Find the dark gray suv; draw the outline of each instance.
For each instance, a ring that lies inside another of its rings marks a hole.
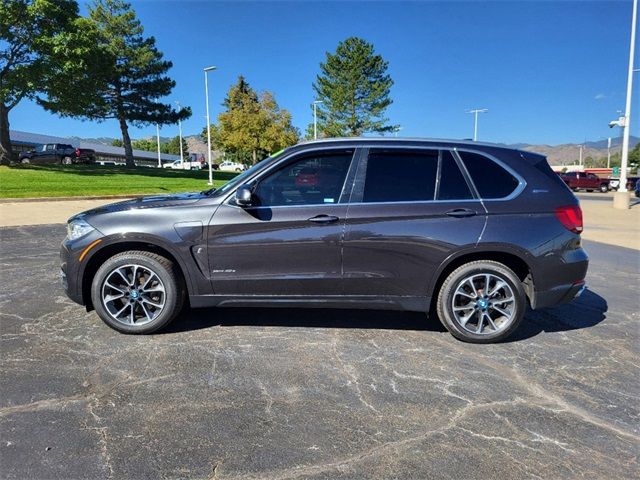
[[[541,155],[488,144],[450,141],[368,138],[323,140],[299,144],[262,161],[220,188],[197,193],[146,197],[98,208],[71,217],[61,251],[63,283],[69,298],[93,310],[110,326],[124,333],[150,333],[167,325],[187,303],[192,307],[235,306],[284,306],[392,309],[435,313],[454,337],[471,342],[492,342],[505,338],[516,329],[528,306],[536,309],[570,301],[584,290],[588,259],[581,246],[582,216],[578,201]]]

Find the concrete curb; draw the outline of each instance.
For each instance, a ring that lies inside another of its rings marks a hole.
[[[29,198],[0,198],[0,203],[18,203],[41,202],[71,201],[96,200],[110,200],[142,198],[143,196],[155,195],[150,193],[151,194],[141,194],[119,195],[91,196],[61,197],[51,197]]]

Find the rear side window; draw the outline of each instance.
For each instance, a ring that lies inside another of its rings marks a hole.
[[[435,189],[438,166],[438,151],[419,151],[403,150],[377,151],[373,150],[369,153],[364,187],[363,202],[367,203],[376,202],[430,201],[435,199]]]
[[[484,155],[470,152],[459,152],[460,155],[481,198],[486,199],[495,199],[507,197],[515,190],[519,183],[515,177],[501,166]]]
[[[472,199],[473,196],[461,172],[450,151],[442,151],[440,175],[440,181],[438,187],[437,200],[461,200]]]

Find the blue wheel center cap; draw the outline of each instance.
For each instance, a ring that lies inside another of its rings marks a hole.
[[[137,299],[139,295],[137,291],[132,291],[131,294],[131,298],[136,299]]]
[[[477,303],[480,308],[485,309],[486,309],[488,305],[488,301],[485,299],[479,299]]]

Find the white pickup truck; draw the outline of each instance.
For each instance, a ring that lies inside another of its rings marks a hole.
[[[186,161],[182,162],[179,160],[169,163],[164,163],[163,168],[175,169],[194,170],[199,170],[203,167],[200,161]]]

